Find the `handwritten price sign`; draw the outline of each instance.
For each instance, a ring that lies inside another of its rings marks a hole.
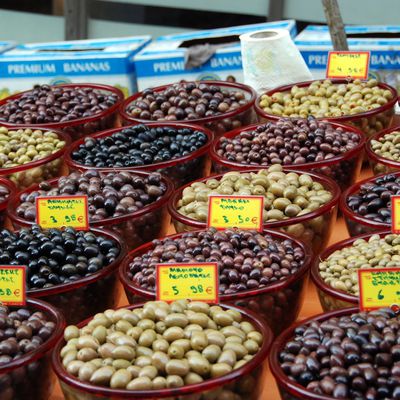
[[[391,196],[391,212],[392,216],[391,220],[392,224],[391,225],[391,229],[392,233],[399,234],[400,234],[400,196],[395,195],[397,196]]]
[[[169,302],[182,299],[189,299],[199,301],[203,301],[211,303],[218,303],[218,284],[219,280],[217,263],[179,264],[156,264],[156,299]]]
[[[13,305],[22,306],[26,304],[26,266],[0,266],[0,303],[7,305]]]
[[[229,196],[211,195],[209,198],[208,223],[208,227],[214,227],[218,229],[223,229],[237,227],[243,229],[249,229],[262,231],[263,227],[264,196]]]
[[[88,219],[88,200],[87,196],[48,196],[36,198],[36,223],[45,229],[52,228],[72,227],[78,230],[89,230]]]
[[[351,51],[331,51],[328,55],[328,61],[326,73],[326,78],[346,78],[350,77],[356,79],[368,79],[368,74],[370,58],[370,52],[366,51],[353,52]]]
[[[400,304],[400,268],[374,268],[372,269],[359,269],[358,273],[360,296],[359,301],[361,310],[371,310],[383,307],[390,307]]]

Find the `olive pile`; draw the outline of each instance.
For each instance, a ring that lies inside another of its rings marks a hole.
[[[375,140],[371,140],[370,144],[372,151],[381,157],[391,160],[396,161],[400,161],[400,131],[394,131],[380,137],[379,139]]]

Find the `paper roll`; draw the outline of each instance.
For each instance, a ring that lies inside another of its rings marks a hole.
[[[246,33],[240,36],[243,69],[244,75],[244,83],[251,86],[259,93],[284,85],[312,79],[312,76],[305,62],[290,36],[288,31],[283,29],[269,30]]]

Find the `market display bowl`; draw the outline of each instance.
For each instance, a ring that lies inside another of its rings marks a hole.
[[[208,139],[205,145],[188,155],[172,159],[168,161],[135,167],[119,167],[113,168],[90,166],[83,165],[73,160],[70,154],[77,150],[81,144],[85,143],[85,137],[73,143],[66,155],[66,163],[70,170],[74,170],[83,171],[91,169],[100,170],[104,172],[119,171],[136,171],[159,172],[171,179],[176,187],[178,187],[192,181],[206,176],[209,174],[211,167],[208,155],[209,151],[214,139],[214,135],[209,129],[189,123],[179,124],[167,121],[165,122],[160,122],[146,123],[145,125],[149,127],[168,127],[176,129],[188,129],[200,131],[206,135]],[[101,132],[90,136],[95,139],[109,137],[127,127],[118,128]]]
[[[363,234],[372,233],[381,230],[390,229],[390,225],[384,223],[371,220],[364,217],[359,214],[355,213],[347,204],[347,198],[359,192],[360,186],[368,182],[373,182],[378,178],[386,174],[382,174],[358,182],[353,185],[343,192],[340,198],[339,203],[340,212],[341,211],[345,221],[348,232],[351,237]],[[400,177],[400,171],[393,174]]]
[[[314,255],[317,255],[326,246],[328,242],[336,221],[337,211],[340,194],[340,189],[336,183],[330,178],[311,172],[307,172],[315,181],[321,183],[325,189],[332,193],[332,199],[318,209],[303,215],[286,219],[279,221],[267,222],[263,224],[264,229],[276,229],[285,232],[294,237],[300,239],[310,246]],[[188,184],[176,190],[172,195],[168,203],[168,209],[177,233],[195,230],[205,229],[207,224],[188,217],[180,213],[177,208],[177,203],[182,197],[183,190],[192,184]],[[223,173],[198,180],[194,182],[204,182],[210,179],[222,179]],[[295,172],[301,174],[305,172],[303,171],[288,169],[284,167],[283,172]],[[256,173],[259,171],[254,169],[245,172],[252,172]]]
[[[144,399],[150,400],[163,399],[186,400],[203,399],[233,399],[244,398],[250,400],[259,400],[264,385],[263,374],[267,367],[267,359],[273,335],[266,323],[256,314],[246,310],[228,305],[220,304],[222,308],[236,310],[242,314],[243,320],[251,322],[256,329],[263,334],[263,343],[258,352],[250,361],[243,366],[234,370],[230,373],[220,377],[207,380],[201,383],[188,385],[182,387],[157,390],[148,390],[138,391],[124,390],[92,385],[88,383],[80,381],[65,370],[60,357],[60,350],[66,344],[62,338],[55,347],[52,357],[53,368],[59,380],[61,388],[66,399],[73,400],[97,400]],[[126,307],[130,309],[140,308],[144,304],[137,304]],[[91,320],[89,319],[77,325],[81,327],[85,325]]]
[[[359,138],[359,142],[357,146],[343,154],[337,156],[326,160],[314,162],[308,162],[304,164],[299,164],[285,165],[285,168],[290,169],[315,172],[333,179],[339,186],[343,190],[356,182],[360,172],[363,159],[364,147],[366,140],[365,135],[359,129],[349,126],[333,122],[329,122],[332,127],[336,128],[341,128],[345,131],[349,131],[356,134]],[[269,165],[262,165],[244,164],[237,162],[231,161],[224,157],[220,156],[217,152],[220,147],[221,141],[221,137],[213,143],[210,151],[210,155],[213,165],[213,170],[219,174],[234,170],[245,171],[257,169],[265,169]],[[239,128],[224,134],[222,137],[232,139],[244,132],[250,132],[263,125],[259,123],[243,128]]]
[[[310,248],[300,240],[278,231],[268,230],[264,230],[263,233],[271,235],[273,239],[282,241],[288,239],[293,241],[297,246],[301,247],[305,255],[302,267],[294,274],[289,276],[287,279],[273,283],[264,287],[242,291],[234,294],[221,294],[219,297],[221,303],[228,304],[241,307],[252,311],[266,320],[269,327],[270,327],[276,335],[295,321],[298,315],[302,305],[308,280],[308,274],[311,264],[312,255]],[[154,243],[150,242],[130,252],[124,260],[119,270],[119,278],[125,290],[126,295],[130,304],[152,300],[155,300],[155,292],[141,287],[132,281],[132,275],[129,269],[129,265],[134,258],[142,255],[155,247]],[[167,236],[168,238],[175,239],[182,237],[182,233]]]
[[[366,155],[374,175],[385,174],[400,171],[400,161],[397,161],[386,158],[378,154],[372,150],[371,142],[374,140],[377,141],[382,137],[395,131],[400,131],[400,126],[395,126],[377,133],[370,137],[366,143],[365,148]]]
[[[72,282],[41,289],[32,289],[27,291],[27,295],[31,298],[43,300],[58,308],[63,314],[68,324],[75,324],[84,319],[90,316],[116,306],[118,299],[118,282],[117,271],[127,252],[124,241],[113,232],[102,229],[90,229],[94,234],[103,236],[116,242],[120,250],[119,254],[115,261],[101,269],[97,272]]]
[[[340,123],[354,126],[362,131],[367,137],[371,136],[375,133],[387,128],[391,125],[395,111],[395,107],[398,101],[398,95],[396,89],[389,85],[379,81],[378,86],[382,89],[389,90],[392,94],[392,99],[380,107],[362,113],[337,117],[319,118],[332,122]],[[258,116],[259,121],[274,121],[280,118],[280,116],[267,113],[263,110],[259,104],[262,95],[260,95],[255,102],[255,110]],[[287,92],[291,90],[293,86],[304,87],[309,87],[313,80],[279,87],[263,93],[271,97],[274,93],[281,92]],[[346,79],[331,79],[332,83],[337,84],[347,83],[350,81]]]
[[[65,325],[65,321],[62,315],[57,309],[43,301],[28,298],[25,307],[29,309],[42,312],[46,315],[48,319],[56,324],[53,332],[49,338],[35,350],[27,353],[9,363],[0,366],[0,400],[46,400],[50,398],[54,382],[51,366],[51,353],[55,344],[62,336]],[[21,306],[8,306],[12,310],[18,310]]]
[[[158,200],[146,206],[135,212],[117,217],[108,218],[96,221],[89,221],[90,226],[94,228],[103,228],[115,232],[118,236],[124,240],[128,250],[135,248],[151,240],[165,236],[169,227],[170,219],[167,208],[167,202],[173,191],[173,184],[169,179],[163,176],[162,179],[167,189],[163,196]],[[39,189],[39,184],[22,192],[17,193],[9,204],[7,211],[7,215],[11,221],[15,229],[35,224],[35,221],[29,221],[16,215],[16,210],[21,202],[20,198],[22,193],[29,193]],[[148,172],[138,171],[131,171],[138,175],[144,177],[148,175]],[[47,181],[52,187],[56,186],[58,179]]]
[[[82,117],[70,121],[62,122],[42,123],[35,126],[41,129],[46,128],[51,130],[55,129],[60,130],[70,136],[72,140],[76,140],[86,135],[114,127],[117,123],[118,119],[118,110],[124,98],[123,92],[119,89],[113,86],[100,84],[80,83],[72,83],[70,84],[56,85],[67,88],[88,88],[99,91],[103,93],[113,94],[117,96],[118,100],[114,105],[95,115],[88,117]],[[26,91],[18,93],[0,100],[0,108],[10,101],[20,98],[22,95],[31,91],[31,89]],[[0,125],[10,128],[27,128],[32,126],[32,124],[27,125],[23,124],[12,124],[1,120]]]
[[[271,347],[269,358],[270,369],[275,379],[280,392],[281,398],[284,400],[334,400],[335,397],[320,394],[309,391],[304,387],[298,384],[287,376],[282,369],[279,362],[279,355],[286,343],[292,339],[294,335],[294,330],[299,326],[310,323],[313,321],[321,322],[334,317],[339,317],[359,312],[359,308],[345,308],[347,309],[338,310],[325,313],[303,320],[293,325],[284,331],[279,337],[275,339]]]
[[[0,229],[4,227],[6,222],[7,212],[7,207],[9,203],[9,200],[16,194],[17,190],[17,189],[13,182],[12,182],[6,178],[0,176],[0,186],[3,186],[7,187],[9,191],[9,195],[4,201],[0,203]]]
[[[9,130],[28,129],[32,129],[32,131],[39,129],[43,132],[50,131],[56,133],[59,140],[65,141],[65,146],[54,153],[35,161],[9,168],[0,168],[0,177],[5,177],[14,183],[18,190],[22,190],[37,184],[43,181],[58,177],[63,174],[64,164],[64,158],[71,141],[69,135],[61,131],[50,128],[48,129],[41,126],[25,125],[27,126],[13,125],[8,125],[0,121],[0,126],[6,126]]]
[[[244,93],[246,97],[247,103],[237,109],[218,115],[191,120],[173,121],[178,124],[185,123],[189,123],[203,126],[211,130],[215,135],[217,137],[228,131],[239,127],[248,125],[255,122],[255,116],[253,108],[256,97],[256,92],[249,86],[243,84],[220,81],[207,81],[205,82],[210,85],[214,85],[219,87],[223,90],[234,91],[240,91]],[[122,125],[128,125],[140,123],[146,124],[153,121],[139,119],[132,116],[127,111],[132,103],[141,97],[142,97],[142,91],[131,96],[124,101],[120,108],[120,117]],[[151,88],[156,92],[162,92],[173,84]]]

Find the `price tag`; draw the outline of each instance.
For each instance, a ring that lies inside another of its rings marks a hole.
[[[356,79],[368,79],[368,74],[370,58],[370,51],[330,51],[328,55],[328,60],[326,74],[326,78],[346,78],[350,77]]]
[[[400,234],[400,196],[395,195],[397,196],[391,196],[391,220],[392,224],[391,225],[391,229],[392,233],[399,234]]]
[[[243,229],[249,229],[261,231],[263,230],[263,220],[264,198],[263,196],[236,196],[210,195],[209,198],[208,223],[208,227],[213,227],[219,229],[223,229],[236,227]]]
[[[7,305],[13,305],[22,306],[26,304],[26,266],[7,266],[0,266],[0,303]]]
[[[160,300],[169,302],[182,299],[189,299],[197,301],[203,301],[211,303],[218,303],[219,293],[219,280],[217,263],[202,263],[190,264],[179,263],[175,264],[156,264],[156,292],[157,300]]]
[[[371,269],[358,269],[359,289],[359,298],[360,310],[371,310],[383,307],[390,307],[400,304],[400,268],[375,268]]]
[[[87,196],[45,196],[45,197],[36,197],[36,220],[37,224],[46,229],[53,228],[72,227],[78,230],[89,230],[88,219],[88,200]]]

